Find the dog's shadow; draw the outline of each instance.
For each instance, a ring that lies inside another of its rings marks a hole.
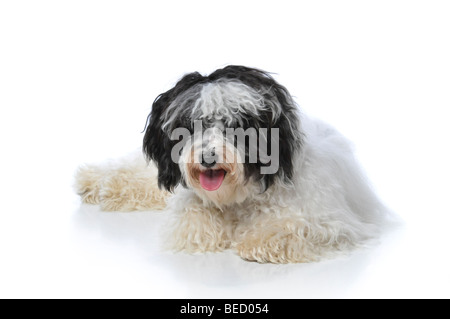
[[[96,206],[82,204],[74,215],[74,224],[78,227],[96,232],[109,241],[119,244],[126,242],[133,244],[152,266],[159,265],[166,270],[170,271],[177,280],[192,282],[208,286],[220,286],[227,287],[251,285],[278,281],[283,288],[280,292],[272,291],[272,296],[284,296],[282,292],[288,290],[294,290],[298,293],[297,297],[313,297],[317,295],[323,296],[323,289],[317,288],[325,286],[330,297],[338,293],[342,295],[345,291],[358,281],[359,276],[367,266],[371,258],[370,250],[357,251],[350,255],[315,263],[278,265],[274,264],[261,264],[253,262],[244,261],[232,251],[191,255],[184,253],[175,253],[164,251],[163,247],[161,232],[167,220],[167,216],[164,212],[156,211],[124,213],[112,212],[103,212]]]

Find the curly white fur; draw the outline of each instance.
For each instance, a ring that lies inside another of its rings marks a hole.
[[[287,186],[278,182],[263,193],[259,193],[257,185],[251,184],[252,190],[248,190],[249,196],[241,203],[218,207],[200,199],[194,192],[180,188],[176,192],[173,199],[169,201],[169,210],[176,214],[169,239],[174,249],[198,252],[209,250],[215,251],[230,248],[235,249],[243,258],[260,262],[271,262],[278,263],[314,261],[338,251],[347,251],[376,236],[386,219],[386,209],[378,200],[369,186],[366,179],[355,161],[349,142],[335,130],[324,123],[303,117],[302,122],[306,137],[303,149],[295,161],[296,169],[293,185]]]
[[[77,173],[77,188],[84,202],[99,204],[106,210],[140,210],[161,209],[168,203],[166,210],[174,216],[167,237],[167,245],[172,249],[192,252],[219,251],[231,248],[247,260],[278,263],[315,261],[340,251],[347,251],[376,236],[386,219],[386,209],[377,199],[356,162],[349,142],[328,124],[302,116],[302,124],[306,138],[302,150],[295,159],[296,172],[291,187],[279,182],[273,185],[264,193],[260,193],[258,185],[250,183],[246,186],[247,197],[243,202],[219,206],[215,203],[207,201],[191,189],[177,188],[173,195],[158,189],[156,181],[156,169],[153,165],[147,166],[143,156],[137,153],[132,160],[128,159],[102,167],[84,166]]]

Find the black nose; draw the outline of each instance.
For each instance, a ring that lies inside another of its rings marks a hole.
[[[201,156],[201,165],[207,168],[209,168],[213,167],[216,163],[215,149],[213,148],[208,152],[203,152]]]
[[[203,161],[202,160],[201,165],[207,168],[210,168],[212,167],[217,163],[214,161],[210,163],[206,162],[208,161]]]

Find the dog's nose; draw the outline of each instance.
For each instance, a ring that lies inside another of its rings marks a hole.
[[[207,168],[210,168],[212,167],[217,163],[214,161],[210,163],[206,162],[208,161],[203,161],[202,160],[201,165]]]
[[[207,168],[209,168],[213,167],[216,163],[215,148],[210,149],[212,150],[206,152],[202,152],[201,159],[201,165]]]

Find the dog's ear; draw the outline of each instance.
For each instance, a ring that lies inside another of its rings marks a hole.
[[[143,151],[148,160],[153,160],[158,169],[158,186],[172,192],[179,183],[185,184],[180,170],[178,164],[173,161],[171,157],[172,149],[177,142],[170,139],[170,132],[163,130],[166,113],[165,115],[166,110],[178,96],[190,88],[204,79],[199,73],[195,72],[184,76],[174,87],[166,92],[159,95],[155,100],[152,106],[152,110],[147,119],[143,144]],[[178,110],[175,107],[175,112]]]
[[[294,161],[302,144],[302,135],[299,127],[300,122],[297,110],[290,97],[284,95],[289,93],[281,91],[270,97],[266,96],[266,101],[274,102],[274,97],[281,106],[282,111],[274,117],[274,108],[268,108],[262,115],[263,119],[261,125],[266,124],[268,129],[266,140],[267,154],[270,158],[270,162],[258,163],[259,180],[261,187],[261,191],[267,190],[277,179],[282,183],[286,185],[291,184],[294,175],[295,167]],[[277,88],[272,87],[272,92],[276,92]],[[280,95],[280,97],[275,97],[276,95]],[[267,170],[270,166],[271,170]]]
[[[279,153],[279,169],[276,175],[283,181],[286,183],[291,183],[294,173],[295,160],[297,151],[301,148],[303,139],[300,126],[300,121],[298,109],[290,94],[284,86],[280,85],[274,81],[271,89],[276,99],[281,107],[281,111],[276,120],[272,125],[274,128],[278,128],[279,135],[277,140]]]
[[[163,123],[163,112],[170,102],[171,98],[171,92],[169,91],[158,96],[153,103],[151,112],[148,118],[143,143],[143,151],[148,160],[153,160],[158,169],[158,186],[171,192],[179,184],[182,177],[178,164],[173,162],[171,158],[171,152],[174,142],[169,137],[167,133],[163,131],[162,127]]]

